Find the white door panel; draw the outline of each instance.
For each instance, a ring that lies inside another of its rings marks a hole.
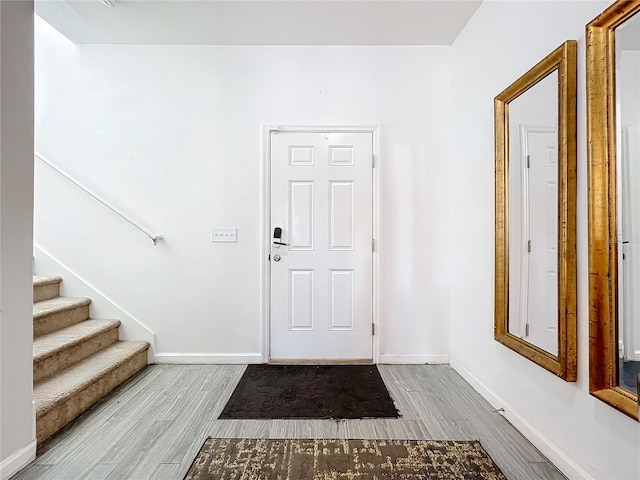
[[[529,327],[527,341],[557,355],[558,349],[558,337],[557,323],[558,319],[557,246],[558,239],[557,226],[558,221],[557,152],[557,134],[555,129],[548,133],[530,132],[528,136],[528,152],[530,159],[529,178],[528,184],[529,188],[529,237],[531,241],[531,250],[529,259],[527,312],[526,317]]]
[[[272,359],[314,359],[331,360],[372,359],[372,134],[368,133],[273,133],[271,139],[271,233],[277,227],[283,229],[280,242],[286,245],[271,244],[271,308],[270,355]]]

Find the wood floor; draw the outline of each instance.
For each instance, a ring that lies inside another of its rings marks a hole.
[[[153,365],[121,387],[40,448],[36,461],[16,476],[14,480],[44,479],[49,480],[181,480],[206,437],[243,438],[334,438],[478,440],[508,478],[515,480],[540,479],[549,480],[566,478],[546,458],[498,413],[451,368],[445,365],[408,365],[396,366],[380,365],[379,370],[402,416],[398,419],[330,420],[217,420],[219,415],[246,367],[237,365],[214,366],[208,365]]]

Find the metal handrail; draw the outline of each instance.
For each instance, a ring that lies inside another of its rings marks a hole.
[[[145,228],[114,206],[100,195],[94,192],[89,188],[81,183],[70,175],[61,169],[50,160],[37,152],[33,152],[35,157],[47,165],[59,174],[84,191],[92,197],[136,228],[142,232],[153,241],[153,244],[156,245],[157,241],[163,239],[162,235],[155,234]]]

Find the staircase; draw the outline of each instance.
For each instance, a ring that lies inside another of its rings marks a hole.
[[[90,319],[89,307],[92,300],[85,298],[59,297],[61,277],[33,275],[33,369],[34,397],[36,412],[36,432],[38,445],[49,438],[107,394],[147,365],[147,352],[150,343],[144,341],[120,341],[118,331],[121,321]]]

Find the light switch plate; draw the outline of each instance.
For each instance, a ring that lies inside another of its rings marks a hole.
[[[223,242],[230,243],[237,242],[237,227],[219,227],[212,229],[211,240],[213,242]]]

